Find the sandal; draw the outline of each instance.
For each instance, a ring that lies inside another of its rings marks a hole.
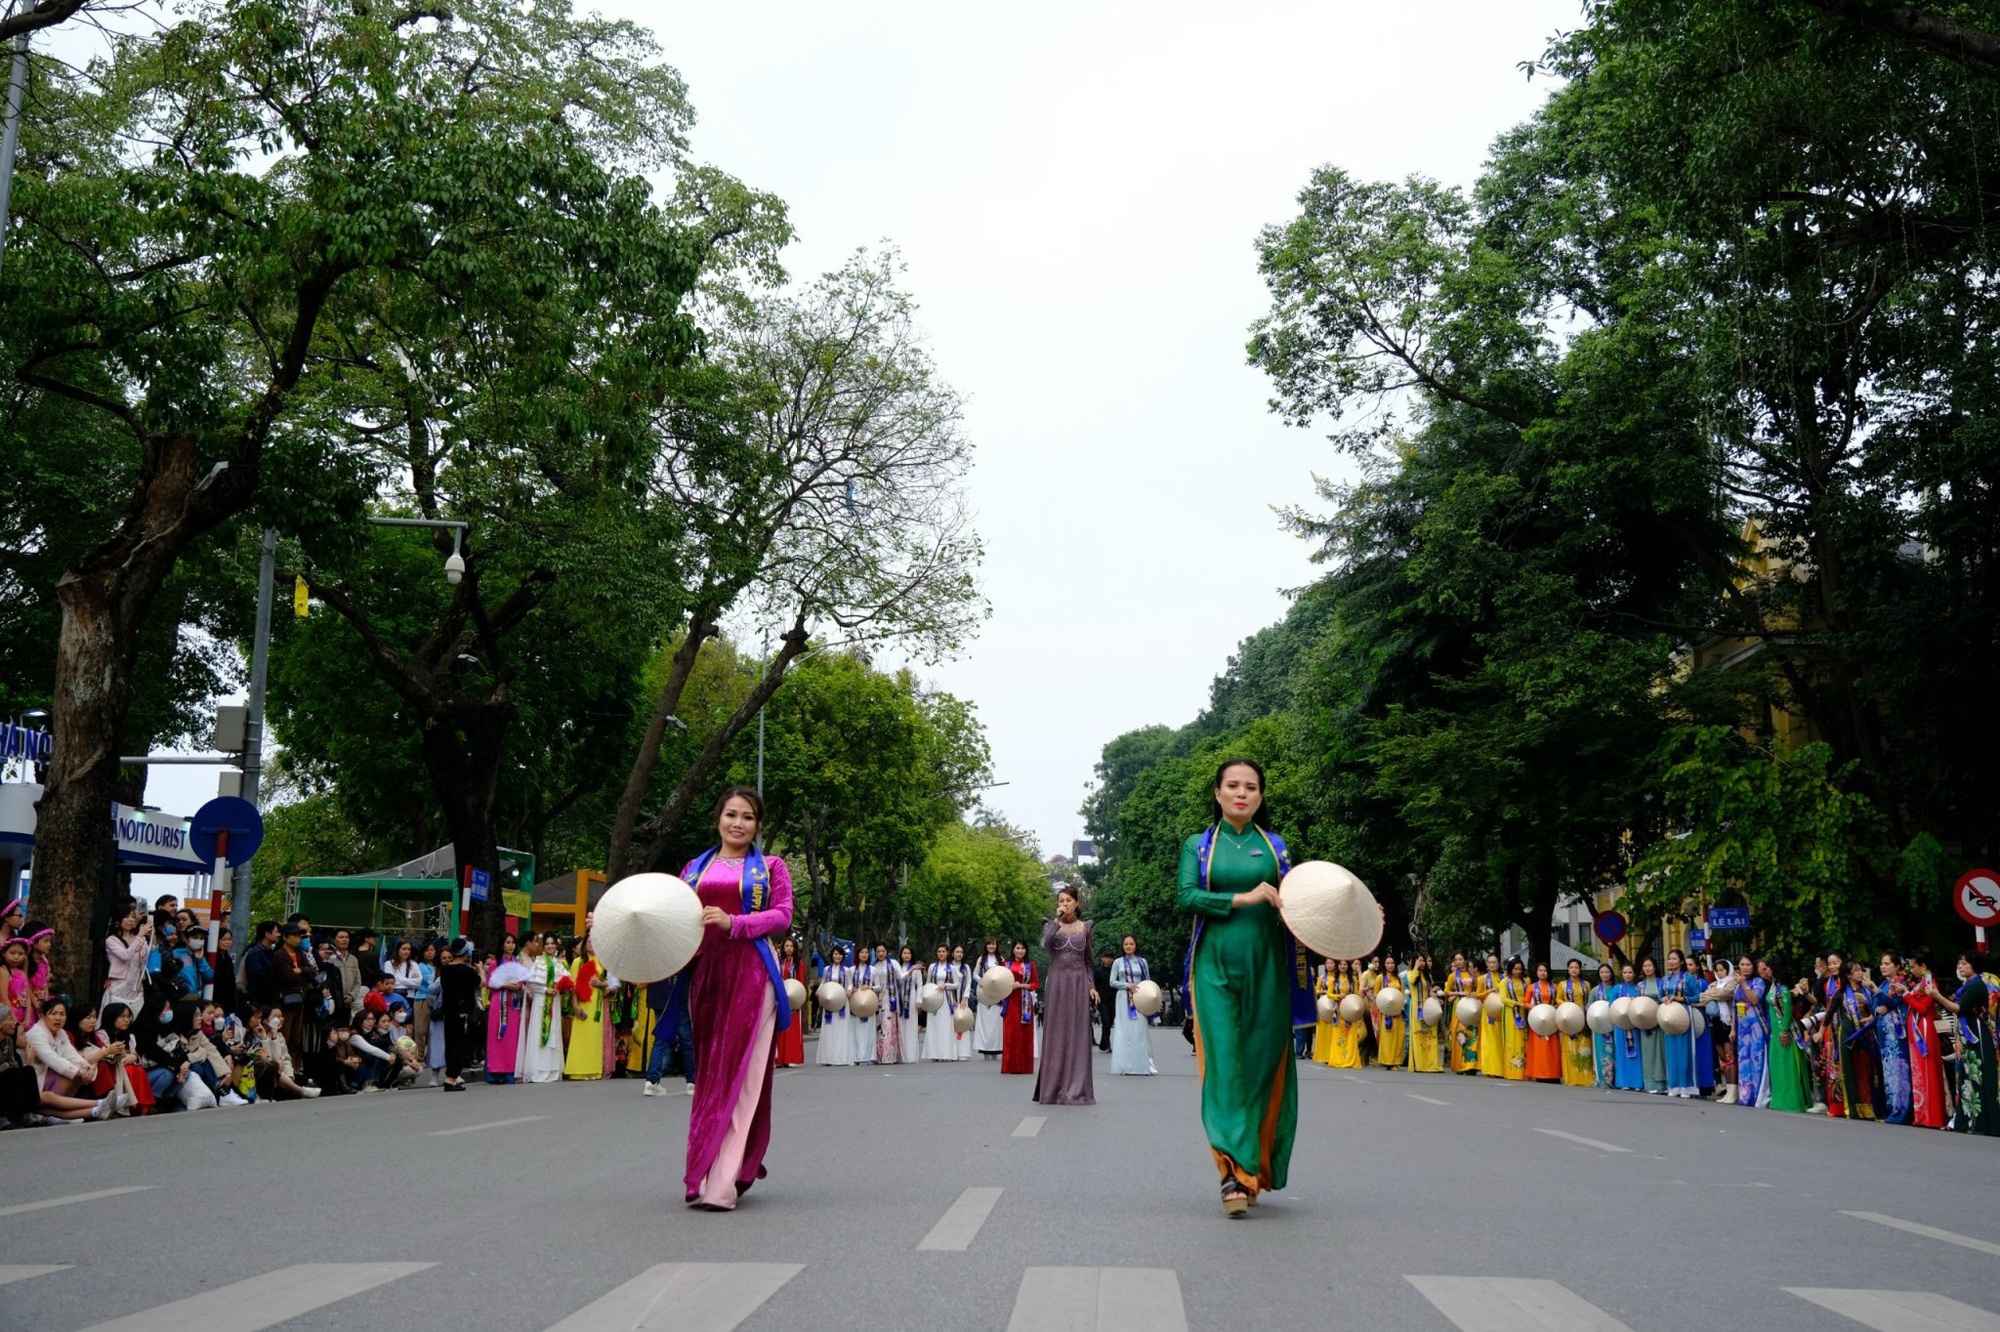
[[[1223,1207],[1226,1216],[1232,1219],[1240,1218],[1246,1215],[1251,1204],[1251,1197],[1248,1191],[1239,1181],[1232,1178],[1222,1182],[1220,1190]]]

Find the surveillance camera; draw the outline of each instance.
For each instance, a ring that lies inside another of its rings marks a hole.
[[[464,559],[460,553],[455,551],[446,558],[444,565],[444,571],[447,582],[452,585],[458,585],[462,580],[466,567]]]

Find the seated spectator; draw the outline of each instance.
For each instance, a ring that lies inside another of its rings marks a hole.
[[[321,1087],[305,1085],[298,1081],[284,1031],[285,1023],[294,1020],[295,1009],[290,1014],[280,1005],[272,1005],[263,1014],[261,1020],[261,1051],[266,1082],[259,1087],[259,1094],[274,1100],[305,1099],[316,1098],[322,1094]]]
[[[6,1006],[0,1004],[0,1121],[16,1125],[84,1119],[101,1119],[111,1114],[117,1103],[114,1095],[95,1101],[48,1092],[41,1087],[41,1070],[24,1062],[17,1041],[20,1023]]]
[[[410,1086],[424,1070],[424,1060],[412,1030],[409,1011],[392,995],[389,1010],[381,1019],[378,1029],[379,1041],[375,1042],[396,1056],[397,1066],[394,1086]]]
[[[218,1105],[236,1106],[249,1103],[234,1091],[235,1070],[230,1057],[211,1037],[207,1028],[197,1022],[187,1034],[187,1045],[192,1071],[204,1084]],[[216,1008],[211,1002],[206,1008]]]
[[[93,1091],[100,1096],[116,1089],[118,1097],[112,1113],[146,1115],[154,1112],[156,1105],[150,1081],[137,1056],[135,1039],[132,1033],[133,1011],[121,1001],[107,1004],[91,1032],[93,1043],[107,1051],[98,1064]]]
[[[351,1094],[360,1090],[368,1074],[362,1056],[350,1048],[351,1024],[343,1014],[332,1019],[322,1047],[311,1059],[310,1067],[312,1079],[325,1095],[333,1096]]]
[[[41,1090],[65,1097],[76,1097],[94,1085],[96,1064],[104,1057],[104,1050],[94,1045],[82,1052],[77,1049],[66,1027],[69,1009],[66,996],[54,995],[49,998],[37,1021],[22,1036],[33,1061],[42,1071]]]
[[[363,1078],[358,1090],[366,1092],[380,1091],[394,1082],[399,1072],[400,1062],[397,1054],[382,1035],[380,1014],[373,1010],[363,1010],[348,1040],[349,1049],[364,1060]]]
[[[193,1053],[189,1045],[187,1010],[178,1009],[170,999],[156,995],[151,997],[135,1024],[141,1057],[147,1062],[155,1097],[164,1109],[180,1108],[195,1109],[214,1107],[215,1098],[207,1083],[195,1074]]]

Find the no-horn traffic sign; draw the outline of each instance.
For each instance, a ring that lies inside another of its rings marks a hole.
[[[2000,924],[2000,876],[1990,869],[1980,868],[1966,872],[1957,882],[1954,898],[1954,905],[1958,913],[1967,923],[1979,928]]]

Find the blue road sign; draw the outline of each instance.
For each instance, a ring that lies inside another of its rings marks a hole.
[[[263,820],[254,805],[238,797],[219,796],[206,802],[189,821],[189,846],[203,861],[212,865],[215,858],[220,833],[226,831],[228,835],[224,859],[229,866],[238,866],[248,861],[260,845],[264,833]]]
[[[1746,907],[1710,907],[1707,912],[1706,928],[1711,933],[1724,930],[1744,930],[1751,927],[1750,910]]]

